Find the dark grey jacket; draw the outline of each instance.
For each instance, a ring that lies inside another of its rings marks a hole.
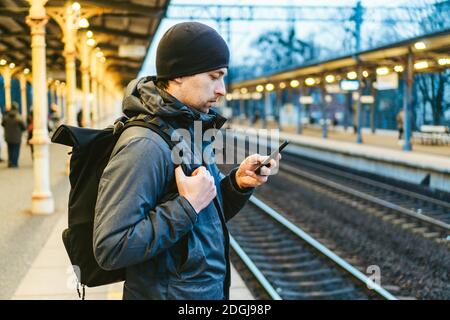
[[[230,282],[229,253],[229,239],[226,223],[244,206],[254,189],[239,190],[234,177],[236,169],[228,176],[221,178],[216,164],[208,165],[207,169],[215,179],[218,197],[197,215],[188,201],[177,193],[174,173],[175,167],[172,161],[170,148],[160,136],[146,128],[132,127],[123,132],[100,179],[94,226],[94,252],[99,265],[106,269],[126,268],[126,279],[124,289],[124,299],[227,299]],[[124,101],[123,110],[126,115],[151,114],[161,118],[172,127],[193,130],[193,120],[202,120],[204,129],[222,126],[226,119],[213,112],[203,114],[183,105],[167,93],[156,88],[153,83],[153,78],[148,77],[130,82]],[[202,149],[206,147],[208,143],[204,143]]]
[[[26,127],[24,122],[21,118],[19,113],[16,110],[12,110],[3,115],[2,126],[4,126],[4,134],[6,142],[12,144],[21,144],[22,133],[25,131]]]

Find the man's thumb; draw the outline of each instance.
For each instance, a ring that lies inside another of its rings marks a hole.
[[[177,167],[176,166],[175,172],[175,176],[177,180],[184,179],[186,177],[182,168],[181,165]]]

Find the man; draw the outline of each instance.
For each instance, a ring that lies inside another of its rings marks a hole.
[[[20,147],[22,136],[23,131],[25,131],[26,127],[18,112],[18,106],[16,102],[13,102],[10,111],[6,113],[2,121],[2,125],[4,128],[5,141],[7,142],[8,150],[8,167],[13,168],[17,168],[20,151]]]
[[[404,129],[403,130],[404,124],[404,110],[402,109],[397,113],[396,118],[398,133],[398,139],[400,143],[402,141]]]
[[[257,175],[253,171],[266,157],[254,155],[247,158],[225,178],[221,178],[216,163],[201,165],[185,173],[181,167],[174,164],[168,144],[156,133],[146,128],[132,127],[123,132],[113,151],[109,162],[100,180],[94,225],[94,254],[100,266],[105,269],[116,269],[126,267],[126,280],[124,286],[124,299],[228,299],[230,282],[229,249],[229,237],[226,224],[244,205],[256,187],[266,182],[268,176],[277,165],[274,160]],[[175,25],[166,32],[159,44],[156,57],[157,77],[148,77],[132,81],[128,86],[123,105],[123,111],[129,117],[145,114],[157,117],[174,129],[186,129],[193,135],[194,121],[201,121],[203,131],[212,128],[220,128],[226,120],[211,109],[219,98],[225,95],[224,77],[228,71],[229,53],[226,43],[214,29],[200,23],[190,22]],[[202,142],[197,147],[203,150],[212,142]]]

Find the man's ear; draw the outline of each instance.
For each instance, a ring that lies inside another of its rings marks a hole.
[[[178,84],[182,84],[183,82],[183,77],[177,77],[179,78],[175,78],[170,81],[172,81],[176,82]]]

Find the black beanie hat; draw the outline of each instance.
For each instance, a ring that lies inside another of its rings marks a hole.
[[[178,77],[192,75],[217,69],[228,67],[230,53],[227,45],[223,38],[212,28],[206,25],[196,22],[184,22],[172,26],[163,36],[157,48],[156,59],[157,79],[172,79]]]

